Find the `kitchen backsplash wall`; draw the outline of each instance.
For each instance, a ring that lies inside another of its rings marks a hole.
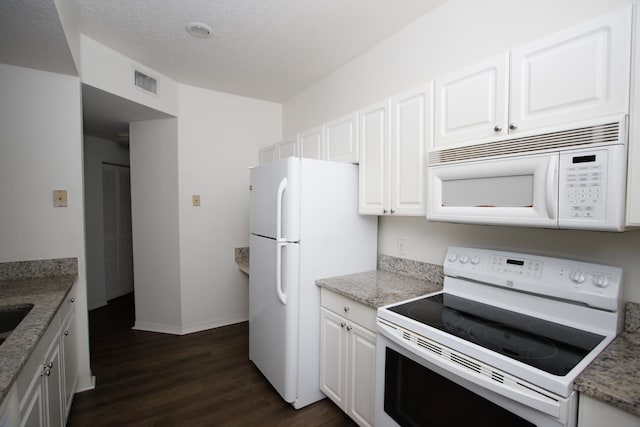
[[[443,281],[443,269],[442,265],[426,263],[419,261],[381,254],[378,257],[378,269],[386,271],[405,275],[437,284],[442,285]]]

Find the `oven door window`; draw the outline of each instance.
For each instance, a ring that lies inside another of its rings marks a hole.
[[[468,426],[535,427],[532,423],[510,412],[488,400],[445,378],[391,349],[387,347],[385,361],[384,411],[401,426],[415,426],[448,427]]]

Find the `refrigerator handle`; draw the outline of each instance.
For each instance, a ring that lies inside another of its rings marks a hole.
[[[282,248],[288,244],[285,242],[277,242],[276,257],[276,293],[278,298],[283,305],[286,305],[286,295],[283,290],[282,285]]]
[[[282,216],[283,194],[287,187],[287,179],[285,176],[281,181],[278,187],[277,193],[276,210],[276,233],[275,237],[277,242],[281,242],[284,241],[282,234]]]
[[[276,212],[276,243],[277,247],[276,254],[276,293],[278,298],[283,305],[286,305],[286,295],[282,288],[282,248],[288,244],[282,236],[282,216],[283,194],[287,187],[287,179],[286,177],[281,180],[277,191]]]

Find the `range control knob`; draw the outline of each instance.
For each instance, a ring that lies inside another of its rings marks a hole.
[[[450,253],[447,258],[449,262],[455,262],[457,258],[457,254],[453,253]]]
[[[462,255],[461,257],[460,255],[459,261],[460,263],[465,264],[469,261],[469,257],[466,255]]]
[[[593,283],[596,287],[603,288],[607,287],[610,283],[608,277],[602,274],[595,274],[592,279]]]
[[[584,273],[580,271],[572,271],[570,275],[570,280],[576,283],[582,283],[585,281],[586,277]]]
[[[474,256],[471,260],[471,262],[473,265],[477,265],[480,261],[479,257],[478,256]]]

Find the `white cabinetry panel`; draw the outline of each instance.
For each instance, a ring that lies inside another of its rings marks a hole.
[[[511,80],[509,116],[511,133],[591,118],[628,112],[629,96],[631,34],[631,5],[527,45],[511,50]]]
[[[281,159],[289,157],[298,157],[299,154],[298,143],[297,139],[291,139],[277,144],[277,159]]]
[[[435,132],[435,145],[437,146],[506,134],[507,114],[508,76],[509,55],[505,53],[446,76],[435,81],[435,101],[436,109]]]
[[[326,159],[332,161],[338,161],[350,163],[358,163],[359,159],[358,128],[358,113],[356,112],[328,123],[324,125],[325,135]]]
[[[323,160],[325,158],[324,153],[323,129],[321,127],[300,134],[299,141],[300,157]]]
[[[366,214],[381,215],[389,211],[389,177],[388,164],[390,156],[389,148],[390,128],[390,118],[391,102],[388,100],[360,110],[359,130],[360,136],[360,151],[361,149],[359,172],[359,214]]]

